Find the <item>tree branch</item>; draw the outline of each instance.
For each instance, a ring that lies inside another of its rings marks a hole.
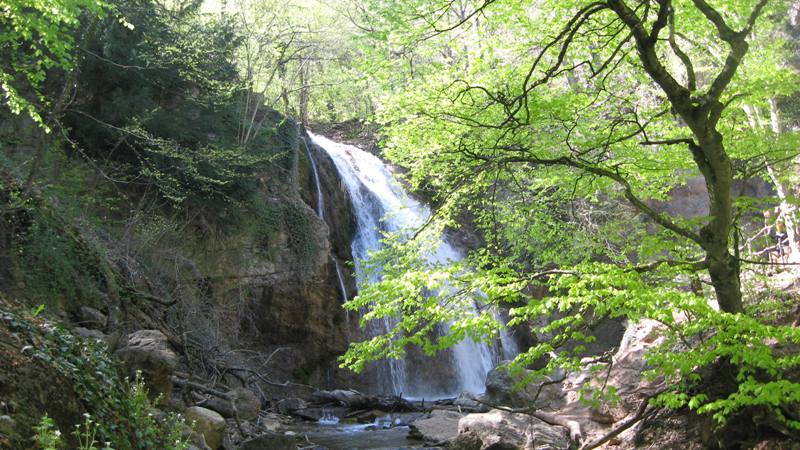
[[[655,45],[658,40],[658,34],[664,26],[658,18],[650,33],[646,31],[643,20],[621,0],[608,0],[609,7],[615,12],[631,31],[637,44],[637,48],[643,67],[648,74],[663,90],[673,105],[682,115],[689,114],[690,105],[688,101],[690,96],[689,90],[682,86],[667,70],[661,62],[655,50]],[[668,1],[662,0],[659,12],[659,18],[667,14],[670,7]]]
[[[674,138],[676,139],[656,140],[646,140],[639,143],[639,145],[645,146],[652,145],[669,145],[690,144],[694,144],[693,140],[689,138]]]
[[[599,438],[587,443],[580,447],[580,450],[591,450],[604,444],[620,434],[655,411],[654,409],[648,409],[648,405],[649,399],[653,396],[647,396],[640,404],[635,414],[630,418],[626,420],[616,427],[610,432]]]
[[[687,76],[687,89],[690,91],[695,91],[697,87],[696,82],[696,74],[691,60],[687,54],[681,49],[676,40],[674,11],[670,11],[669,30],[669,35],[668,40],[673,53],[677,56],[684,66]]]

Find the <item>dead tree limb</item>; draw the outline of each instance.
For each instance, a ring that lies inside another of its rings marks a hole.
[[[640,404],[635,414],[631,417],[627,419],[608,433],[594,440],[583,445],[579,450],[591,450],[600,446],[617,436],[649,415],[653,413],[656,409],[648,408],[649,399],[653,396],[647,396]]]
[[[172,376],[171,379],[172,383],[182,387],[188,388],[221,398],[227,400],[232,401],[235,399],[226,393],[220,391],[206,386],[198,383]]]

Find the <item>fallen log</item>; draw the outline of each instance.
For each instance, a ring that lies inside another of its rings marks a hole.
[[[401,411],[418,411],[419,409],[414,404],[400,396],[375,396],[369,395],[353,390],[335,390],[329,391],[321,390],[313,393],[310,397],[311,402],[318,405],[336,405],[355,410],[378,410],[390,412]]]

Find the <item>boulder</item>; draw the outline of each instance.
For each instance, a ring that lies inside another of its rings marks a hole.
[[[481,450],[483,443],[476,433],[470,431],[459,434],[451,441],[449,443],[447,447],[448,450]]]
[[[90,329],[83,327],[75,327],[73,330],[75,334],[82,337],[86,339],[91,339],[96,340],[105,341],[107,337],[105,334],[98,330],[94,329]]]
[[[563,427],[550,425],[532,416],[507,412],[499,410],[493,410],[487,413],[470,414],[462,418],[458,424],[458,435],[471,434],[455,441],[461,446],[459,450],[510,449],[531,449],[566,450],[570,448],[570,442]],[[476,438],[482,443],[478,448],[474,446]]]
[[[299,398],[285,398],[277,402],[276,407],[277,411],[281,414],[290,414],[298,410],[304,409],[308,406],[306,402]]]
[[[372,404],[371,397],[353,390],[346,390],[338,389],[336,390],[327,391],[323,390],[314,392],[311,396],[311,401],[318,404],[338,404],[343,406],[357,408],[371,402]]]
[[[455,411],[445,410],[433,410],[430,416],[424,419],[418,420],[410,424],[410,436],[432,443],[440,443],[450,441],[458,435],[459,421],[465,416]]]
[[[241,450],[296,450],[297,446],[293,438],[283,434],[267,433],[242,442],[239,448]]]
[[[203,445],[197,445],[193,443],[190,443],[186,449],[187,450],[209,450],[209,447],[203,443]]]
[[[206,443],[204,438],[202,434],[196,433],[191,433],[188,438],[188,442],[189,446],[186,450],[212,450]]]
[[[269,433],[275,433],[283,430],[288,425],[294,423],[293,419],[289,417],[273,413],[264,412],[261,413],[257,422],[257,429],[259,430],[254,433],[257,434],[260,432]]]
[[[122,362],[130,377],[134,378],[137,371],[141,371],[152,395],[164,394],[165,398],[169,396],[172,386],[170,379],[178,363],[178,357],[169,347],[167,338],[160,330],[140,330],[125,336],[122,340],[118,350],[114,353]]]
[[[251,390],[244,388],[236,388],[226,393],[228,399],[216,397],[211,398],[205,403],[204,407],[216,411],[226,418],[231,418],[238,415],[238,418],[244,420],[254,420],[257,418],[261,408],[261,403],[258,397]]]
[[[539,389],[540,383],[531,383],[516,389],[515,385],[527,374],[512,375],[502,367],[495,367],[487,374],[486,385],[486,392],[482,400],[489,405],[500,405],[516,407],[527,407],[533,405],[544,407],[552,407],[562,402],[563,396],[560,384],[546,384]]]
[[[194,423],[194,429],[196,433],[202,435],[206,444],[213,450],[217,450],[222,444],[226,423],[224,418],[216,412],[202,407],[194,406],[189,408],[184,412],[184,416],[187,422]]]
[[[87,306],[80,306],[78,313],[78,317],[77,324],[83,327],[91,329],[102,329],[106,327],[107,321],[107,316],[98,310]]]
[[[192,428],[191,424],[185,423],[183,427],[181,435],[181,439],[185,441],[189,446],[186,450],[211,450],[206,443],[204,437],[201,433],[195,432]]]

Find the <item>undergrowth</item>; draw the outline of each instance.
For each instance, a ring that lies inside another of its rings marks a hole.
[[[83,423],[78,424],[77,439],[83,445],[80,449],[92,449],[92,442],[105,442],[103,449],[127,450],[150,449],[181,450],[188,446],[180,436],[186,425],[179,415],[161,413],[154,409],[154,404],[148,397],[146,387],[140,377],[132,380],[122,377],[103,342],[75,336],[60,326],[37,318],[27,318],[10,311],[3,311],[2,316],[7,327],[13,332],[24,335],[33,345],[27,346],[25,351],[71,383],[88,415]],[[44,443],[60,450],[61,434],[46,415],[41,420],[35,430],[37,442],[45,448]]]

